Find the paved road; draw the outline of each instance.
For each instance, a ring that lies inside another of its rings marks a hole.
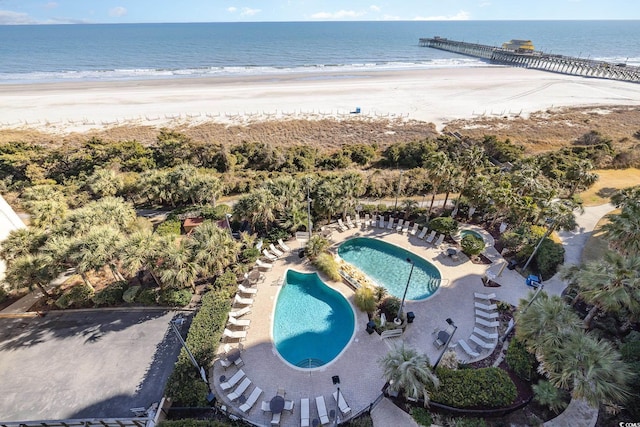
[[[166,311],[93,311],[59,314],[47,314],[44,318],[0,319],[0,420],[5,421],[91,417],[131,417],[130,407],[146,407],[161,399],[165,383],[177,358],[180,346],[176,337],[170,332],[168,324],[175,313]],[[181,328],[186,335],[186,325]]]

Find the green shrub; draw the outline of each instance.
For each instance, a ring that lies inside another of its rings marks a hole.
[[[383,203],[381,203],[377,205],[376,210],[381,213],[386,211],[387,209],[387,205]]]
[[[466,255],[471,256],[476,256],[480,254],[484,250],[485,246],[484,240],[473,235],[467,233],[462,239],[461,244],[462,250]]]
[[[219,204],[214,207],[208,206],[203,207],[200,211],[200,215],[206,220],[220,220],[224,219],[227,213],[232,213],[232,208],[225,204]]]
[[[253,264],[260,256],[260,250],[254,247],[250,247],[244,249],[241,254],[241,260],[247,263]]]
[[[458,427],[486,427],[487,425],[486,421],[484,419],[480,418],[479,418],[460,417],[455,419],[455,426]]]
[[[89,286],[84,283],[82,283],[71,288],[64,292],[63,295],[56,300],[55,304],[58,308],[65,309],[72,307],[77,308],[84,307],[88,305],[94,292]]]
[[[516,387],[506,372],[498,368],[488,368],[451,370],[438,368],[437,375],[440,380],[440,387],[436,390],[431,390],[431,400],[446,405],[459,408],[496,408],[508,406],[514,401],[517,395]]]
[[[181,289],[167,288],[161,290],[159,294],[159,300],[160,304],[173,307],[183,307],[190,303],[192,296],[190,290],[186,289]]]
[[[557,388],[549,382],[545,380],[541,380],[539,383],[532,386],[534,393],[534,400],[540,404],[547,407],[557,414],[566,408],[568,404],[568,393],[565,391]]]
[[[318,256],[322,253],[326,251],[330,245],[329,240],[319,235],[313,235],[306,244],[305,249],[305,254],[309,259],[313,259]]]
[[[4,288],[4,287],[0,285],[0,303],[4,302],[8,297],[8,293],[7,292]]]
[[[337,262],[333,256],[325,252],[319,254],[312,262],[315,267],[321,272],[326,275],[330,279],[336,281],[342,280],[339,271],[339,266]]]
[[[122,298],[125,302],[129,303],[133,303],[141,289],[141,286],[137,285],[131,287],[124,291]]]
[[[430,412],[424,408],[420,407],[412,407],[410,413],[413,418],[419,425],[430,427],[433,423],[433,419]]]
[[[358,417],[351,420],[346,424],[340,424],[350,427],[374,427],[373,421],[370,415],[370,414],[366,413],[366,412],[362,415],[358,416]]]
[[[506,361],[509,367],[521,378],[525,380],[530,381],[535,378],[537,362],[534,355],[528,352],[524,344],[516,338],[514,337],[509,344],[506,355]]]
[[[151,289],[147,288],[142,290],[135,299],[135,302],[140,304],[149,306],[157,304],[158,295],[158,291],[155,289]]]
[[[125,291],[128,282],[118,281],[97,292],[93,295],[92,300],[96,306],[112,306],[117,305],[123,301],[122,297]]]
[[[356,306],[362,311],[369,313],[373,313],[376,309],[376,305],[377,301],[375,293],[373,289],[367,286],[364,286],[357,289],[355,293],[354,300]]]
[[[277,243],[278,239],[280,239],[287,240],[290,236],[290,234],[288,230],[276,227],[270,229],[268,233],[266,235],[266,239],[268,242]]]
[[[206,369],[210,366],[216,353],[216,349],[220,341],[231,305],[231,298],[232,291],[228,289],[221,289],[204,294],[201,303],[201,307],[193,319],[186,340],[186,345],[191,351],[198,364]],[[208,392],[208,387],[202,380],[199,373],[192,364],[186,351],[182,349],[172,373],[167,382],[165,394],[172,397],[178,406],[205,406]]]
[[[389,319],[395,318],[399,311],[401,303],[400,299],[394,296],[387,296],[379,303],[378,307],[381,312],[385,313],[386,317]]]
[[[235,273],[232,270],[228,269],[225,272],[217,277],[213,285],[217,288],[221,288],[229,286],[235,286],[237,283],[237,278]]]
[[[451,217],[445,216],[447,217],[441,217],[435,218],[429,222],[429,228],[435,230],[439,233],[442,233],[446,235],[451,235],[455,233],[458,229],[458,222]]]
[[[553,242],[551,239],[545,239],[542,243],[535,257],[535,261],[538,268],[538,271],[543,278],[550,278],[556,273],[558,268],[564,261],[564,255],[565,251],[562,244]]]
[[[160,235],[174,235],[179,236],[181,233],[181,224],[180,220],[174,219],[168,219],[162,223],[156,228],[156,232]]]

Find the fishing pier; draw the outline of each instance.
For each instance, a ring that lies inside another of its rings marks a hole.
[[[451,40],[439,37],[432,38],[419,38],[419,46],[428,47],[479,58],[495,63],[554,72],[571,75],[633,82],[640,83],[640,67],[627,65],[623,63],[616,64],[600,61],[560,55],[550,54],[534,50],[530,41],[514,40],[499,47]]]

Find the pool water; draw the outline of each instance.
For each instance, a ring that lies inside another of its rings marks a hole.
[[[406,299],[413,300],[419,300],[427,298],[436,292],[440,284],[441,276],[437,268],[426,260],[404,249],[381,240],[359,237],[347,241],[339,247],[338,254],[342,259],[358,268],[377,284],[385,287],[390,295],[402,298],[411,269],[411,264],[405,260],[409,257],[415,264],[407,292]]]
[[[465,236],[470,235],[475,237],[479,239],[484,241],[482,235],[475,231],[466,229],[465,230],[461,230],[459,234],[460,234],[460,239],[463,239]]]
[[[317,368],[330,362],[338,356],[349,342],[355,332],[355,314],[350,304],[341,294],[327,286],[315,273],[303,273],[287,270],[285,282],[278,295],[273,322],[273,337],[276,349],[282,358],[289,363],[301,368]]]

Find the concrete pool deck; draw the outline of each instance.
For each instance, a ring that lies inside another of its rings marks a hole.
[[[318,418],[314,397],[324,396],[328,411],[337,409],[332,394],[336,389],[332,382],[332,376],[339,375],[341,381],[340,390],[354,413],[369,405],[380,393],[384,383],[378,360],[389,352],[390,346],[402,340],[407,345],[427,354],[433,364],[441,352],[433,343],[435,338],[434,331],[447,328],[446,318],[451,318],[458,328],[451,342],[452,346],[460,339],[469,339],[475,325],[474,292],[495,293],[496,299],[515,304],[530,292],[523,279],[517,272],[506,269],[495,280],[501,287],[485,287],[481,279],[489,270],[498,274],[505,260],[491,247],[484,254],[494,262],[490,264],[474,264],[461,254],[458,262],[445,255],[447,243],[438,248],[414,236],[386,229],[357,227],[343,232],[334,230],[331,239],[334,253],[340,243],[354,237],[378,238],[406,249],[436,265],[444,279],[441,288],[425,301],[406,301],[405,312],[415,312],[415,321],[408,325],[402,338],[386,342],[379,335],[366,333],[367,315],[354,307],[354,290],[341,282],[333,282],[322,276],[323,281],[346,297],[354,308],[356,316],[356,328],[354,336],[340,357],[329,364],[314,370],[302,370],[291,367],[278,356],[271,337],[271,332],[275,300],[288,268],[307,273],[315,271],[305,258],[300,259],[297,250],[305,244],[292,241],[287,243],[293,250],[282,259],[275,262],[271,271],[264,272],[265,280],[258,285],[251,313],[243,317],[252,320],[243,344],[242,358],[245,364],[241,368],[253,384],[244,393],[247,397],[256,385],[264,391],[248,414],[239,413],[237,401],[231,403],[226,396],[230,390],[222,391],[219,385],[221,375],[229,377],[237,370],[234,366],[225,370],[217,361],[211,373],[212,383],[217,396],[232,411],[258,424],[269,425],[271,413],[262,413],[260,401],[270,401],[280,387],[286,390],[286,399],[295,401],[293,413],[283,412],[281,426],[300,426],[300,398],[309,398],[311,419]],[[460,360],[472,361],[457,345],[455,349]],[[491,353],[487,349],[478,359],[484,358]],[[397,280],[407,281],[403,276]]]

